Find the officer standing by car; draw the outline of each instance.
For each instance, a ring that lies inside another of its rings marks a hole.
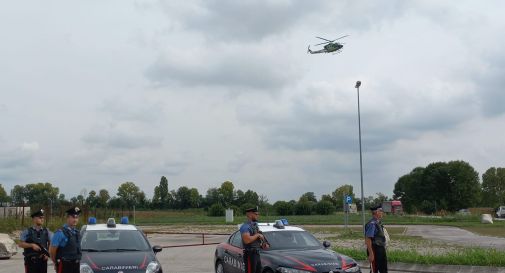
[[[245,273],[261,273],[261,261],[259,251],[261,248],[265,249],[270,248],[263,234],[260,233],[257,222],[259,214],[257,208],[248,208],[246,212],[247,221],[240,227],[240,231],[244,248],[244,254],[243,256],[245,268]]]
[[[55,267],[56,273],[79,273],[80,271],[81,250],[80,245],[81,238],[80,237],[80,232],[76,228],[81,210],[77,207],[73,207],[66,211],[67,215],[66,225],[65,223],[62,228],[56,231],[51,241],[50,253]]]
[[[25,273],[47,273],[47,263],[49,256],[48,250],[52,234],[48,229],[44,227],[44,209],[40,209],[31,214],[33,226],[23,231],[20,236],[19,248],[20,247],[24,249],[23,253],[24,257]]]
[[[383,217],[383,211],[381,205],[377,205],[370,208],[373,216],[371,220],[366,224],[365,228],[365,232],[367,251],[368,259],[370,263],[371,271],[374,273],[387,273],[388,271],[387,265],[386,244],[386,239],[385,230],[382,224],[381,220]]]

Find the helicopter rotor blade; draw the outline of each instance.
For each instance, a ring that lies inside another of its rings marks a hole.
[[[317,38],[324,40],[328,42],[333,42],[329,40],[324,38],[318,37],[316,35],[316,39]]]
[[[322,43],[314,45],[315,46],[326,44],[332,43],[330,42],[325,42],[323,43]]]
[[[338,38],[332,41],[335,41],[346,37],[350,35],[345,35],[343,36]]]

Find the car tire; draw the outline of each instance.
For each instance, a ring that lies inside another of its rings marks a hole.
[[[272,270],[267,268],[267,269],[264,270],[263,273],[274,273]]]
[[[221,261],[217,261],[216,263],[215,270],[216,273],[225,273],[223,263]]]

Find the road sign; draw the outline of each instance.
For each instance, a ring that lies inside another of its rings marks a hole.
[[[351,204],[352,202],[352,197],[350,196],[346,196],[346,200],[345,198],[347,204]]]

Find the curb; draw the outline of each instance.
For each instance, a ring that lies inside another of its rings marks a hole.
[[[423,265],[419,264],[397,263],[388,263],[388,270],[393,271],[419,273],[483,273],[505,273],[505,267],[499,267],[477,266],[451,265]],[[368,261],[358,261],[359,266],[363,269],[370,269]]]

